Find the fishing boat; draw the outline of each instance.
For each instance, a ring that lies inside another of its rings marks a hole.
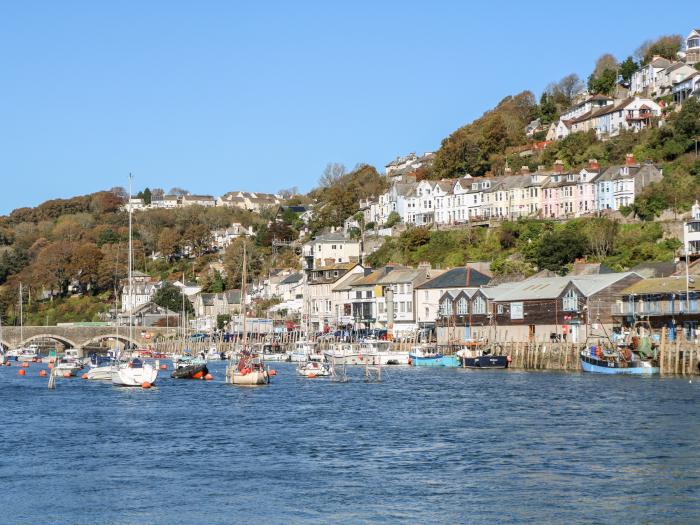
[[[247,255],[246,246],[244,242],[243,247],[243,264],[241,284],[242,318],[242,329],[243,337],[240,348],[234,353],[238,356],[236,360],[230,360],[226,370],[226,382],[230,384],[242,386],[259,386],[269,384],[270,380],[269,374],[265,367],[262,353],[253,351],[247,344],[247,314],[246,295],[247,273]]]
[[[422,345],[422,346],[415,347],[409,352],[409,356],[412,366],[441,367],[460,367],[459,357],[456,355],[444,355],[438,352],[436,348],[429,346]]]
[[[202,354],[198,357],[194,357],[188,354],[184,354],[174,358],[173,363],[174,369],[170,376],[175,379],[203,379],[209,372],[206,359]]]
[[[504,355],[495,355],[493,351],[495,349],[490,345],[475,341],[464,345],[457,353],[460,361],[460,365],[464,368],[477,369],[504,369],[508,367],[509,361],[508,356]]]
[[[657,346],[653,339],[653,331],[649,322],[644,320],[635,322],[625,340],[619,344],[615,344],[606,333],[604,338],[598,338],[597,344],[590,344],[588,339],[580,353],[581,368],[584,372],[610,374],[641,375],[655,375],[660,373],[657,351]]]
[[[320,377],[326,377],[331,375],[331,368],[329,364],[325,363],[320,363],[316,361],[309,361],[306,363],[300,363],[297,369],[297,373],[304,376],[309,378]]]
[[[375,338],[368,338],[363,341],[360,346],[360,352],[365,358],[370,360],[368,364],[379,365],[409,365],[410,359],[409,352],[395,351],[391,350],[391,342],[379,340]]]
[[[140,386],[153,385],[157,379],[158,373],[158,368],[151,364],[144,361],[138,356],[130,356],[127,361],[121,361],[119,353],[117,357],[118,363],[112,368],[111,377],[112,384],[116,386]],[[133,312],[135,303],[134,298],[133,273],[133,240],[131,194],[132,177],[130,174],[129,179],[129,203],[128,208],[129,230],[128,257],[128,281],[130,302],[129,307],[129,330],[130,340],[133,341]]]

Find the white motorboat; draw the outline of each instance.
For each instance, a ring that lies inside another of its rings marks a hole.
[[[33,344],[25,347],[20,347],[8,352],[8,357],[12,358],[16,361],[21,362],[35,362],[40,360],[38,345]]]
[[[297,368],[297,373],[304,376],[310,378],[331,376],[331,369],[329,365],[325,363],[321,363],[316,361],[309,361],[304,364],[300,364]]]
[[[206,360],[208,361],[221,360],[222,358],[221,353],[217,350],[216,346],[211,346],[213,347],[210,347],[206,355]]]
[[[54,365],[55,373],[60,376],[77,376],[78,372],[82,370],[83,366],[78,362],[64,361],[59,360],[59,362]]]
[[[112,384],[118,386],[132,386],[137,387],[142,386],[145,382],[151,385],[155,384],[158,374],[158,368],[151,364],[145,362],[138,358],[133,358],[127,362],[116,365],[112,368],[111,375]]]
[[[325,361],[337,365],[358,365],[365,364],[365,357],[360,352],[359,347],[348,343],[340,343],[335,345],[330,349],[324,353]]]
[[[308,361],[310,356],[318,354],[320,355],[314,343],[305,341],[306,340],[300,340],[295,343],[295,347],[289,354],[289,361],[294,362],[304,362]],[[321,357],[322,360],[322,354]]]
[[[93,354],[88,363],[89,369],[87,373],[87,378],[90,380],[104,380],[111,381],[112,375],[112,371],[116,364],[116,361],[113,355],[101,356]]]

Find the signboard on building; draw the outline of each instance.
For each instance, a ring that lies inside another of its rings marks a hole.
[[[510,305],[510,316],[511,320],[522,320],[524,317],[523,306],[523,302],[511,302]]]

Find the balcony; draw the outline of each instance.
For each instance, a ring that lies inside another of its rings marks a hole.
[[[648,120],[653,117],[653,116],[652,112],[648,111],[640,111],[638,115],[630,114],[626,115],[626,120],[629,122],[640,121],[644,121]]]

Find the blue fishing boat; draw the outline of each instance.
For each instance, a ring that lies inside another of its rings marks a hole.
[[[609,374],[650,375],[660,374],[660,370],[658,362],[653,352],[648,354],[646,350],[640,351],[639,347],[636,352],[628,348],[602,348],[594,345],[581,351],[580,358],[582,370],[586,372]]]
[[[443,367],[448,367],[455,368],[460,366],[460,361],[458,356],[454,355],[444,355],[438,352],[433,349],[421,347],[417,347],[409,352],[410,363],[414,366]]]

